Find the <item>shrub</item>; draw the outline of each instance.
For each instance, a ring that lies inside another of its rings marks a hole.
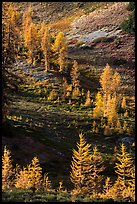
[[[113,61],[113,65],[118,66],[123,65],[127,63],[127,60],[122,58],[118,58],[120,59],[114,59]]]
[[[76,99],[80,97],[80,91],[78,87],[76,89],[75,87],[72,93],[72,99]]]
[[[69,28],[70,26],[71,20],[72,19],[68,17],[68,18],[56,21],[57,22],[51,23],[49,25],[50,29],[54,28],[55,29],[59,31],[63,31]]]
[[[49,102],[51,99],[51,101],[56,100],[58,95],[56,91],[53,89],[52,90],[49,95],[48,98]]]
[[[129,11],[133,11],[135,8],[135,2],[129,2],[127,9]]]
[[[107,42],[108,38],[106,37],[99,37],[93,40],[94,43]]]
[[[81,41],[80,41],[76,43],[76,46],[79,47],[85,43]]]
[[[17,189],[8,191],[2,193],[2,201],[5,202],[29,202],[31,199],[32,191],[30,190],[15,190]]]
[[[40,195],[39,193],[39,198],[37,194],[36,197],[37,199],[41,199],[42,202],[55,202],[56,200],[56,195],[53,193],[45,193],[43,194],[42,192]]]
[[[122,30],[126,32],[131,34],[135,34],[135,11],[132,11],[134,12],[130,15],[129,15],[128,19],[123,21],[120,27],[121,27]]]
[[[107,136],[112,134],[111,129],[108,125],[107,125],[104,130],[104,135]]]
[[[71,45],[72,44],[73,45],[77,43],[79,41],[76,39],[74,39],[68,42],[70,43],[67,44]]]
[[[57,194],[57,202],[65,202],[70,200],[70,194],[65,192],[60,192],[58,193]]]

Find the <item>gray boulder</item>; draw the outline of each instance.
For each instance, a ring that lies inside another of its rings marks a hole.
[[[118,139],[118,143],[125,143],[131,145],[133,143],[134,139],[130,137],[123,137],[125,138],[120,138]]]

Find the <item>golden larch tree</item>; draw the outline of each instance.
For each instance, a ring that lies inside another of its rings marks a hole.
[[[16,174],[15,181],[15,187],[18,189],[27,189],[31,188],[31,183],[29,177],[29,172],[27,167],[23,167],[23,169],[19,169],[21,170]]]
[[[105,69],[104,67],[104,69],[102,74],[100,78],[100,83],[103,90],[104,94],[109,95],[107,94],[111,94],[111,88],[112,90],[111,84],[112,86],[113,73],[111,68],[107,62]]]
[[[88,90],[86,96],[86,101],[84,105],[84,106],[89,107],[91,106],[90,91],[91,90]]]
[[[115,98],[116,97],[118,101],[118,93],[121,87],[120,86],[121,81],[121,77],[119,73],[117,72],[116,71],[113,75],[111,89],[111,91]]]
[[[126,108],[126,98],[124,96],[121,103],[121,108],[125,110]]]
[[[32,17],[31,17],[33,14],[33,12],[30,4],[29,7],[30,8],[26,9],[28,10],[23,13],[22,22],[22,23],[24,34],[25,35],[27,35],[27,30],[32,22]]]
[[[115,168],[115,172],[116,172],[118,176],[118,177],[117,181],[118,180],[121,186],[121,189],[120,190],[123,196],[124,191],[128,188],[128,187],[131,181],[132,175],[132,171],[134,164],[133,165],[133,160],[129,153],[126,150],[126,148],[124,144],[122,142],[121,147],[120,153],[117,153],[117,160]]]
[[[102,117],[104,112],[104,104],[102,95],[98,90],[97,96],[96,94],[95,104],[95,108],[93,110],[93,117],[96,118]]]
[[[71,165],[71,171],[70,178],[75,187],[74,190],[76,190],[77,193],[82,193],[80,192],[86,191],[88,190],[89,180],[89,175],[91,171],[90,158],[90,147],[91,145],[87,143],[85,139],[83,134],[79,134],[79,143],[77,143],[77,146],[78,150],[73,149],[73,153]]]
[[[35,157],[32,159],[32,163],[28,166],[29,176],[29,178],[31,183],[31,187],[37,190],[38,189],[41,187],[42,177],[42,167],[41,169],[39,161],[37,157]]]
[[[5,145],[4,150],[4,152],[2,158],[2,190],[4,190],[8,189],[12,186],[13,182],[13,176],[14,172],[11,158],[11,154],[10,149],[9,151]]]
[[[116,96],[120,88],[121,78],[118,72],[115,71],[113,74],[112,68],[108,65],[110,64],[106,64],[106,66],[103,71],[103,72],[100,77],[100,81],[101,87],[105,97],[106,97],[106,99],[109,94],[112,95]]]
[[[101,194],[100,192],[100,197],[104,199],[110,199],[112,195],[112,183],[110,179],[110,177],[107,177],[105,180],[105,184],[103,185],[103,189]]]
[[[72,99],[78,99],[81,95],[81,93],[79,87],[75,87],[72,92]]]
[[[21,39],[19,23],[18,17],[19,19],[19,13],[16,9],[12,2],[3,2],[2,9],[2,41],[3,59],[7,61],[7,59],[10,64],[11,62],[9,61],[15,60],[15,59],[18,55],[19,50],[21,45]]]
[[[90,188],[92,189],[91,193],[92,191],[93,196],[96,196],[98,192],[101,185],[101,182],[103,177],[100,173],[106,168],[103,165],[104,162],[101,154],[98,150],[97,146],[96,145],[93,149],[93,153],[91,155],[90,161],[91,165],[90,180],[91,178],[90,183]]]
[[[49,179],[48,173],[45,173],[42,181],[42,185],[45,191],[51,191],[52,189],[51,181]]]
[[[79,76],[80,76],[78,64],[76,60],[74,60],[74,61],[70,75],[71,77],[71,82],[74,88],[79,87],[80,83]]]
[[[24,41],[26,48],[27,46],[28,52],[28,58],[29,56],[28,62],[31,62],[32,64],[35,63],[36,54],[37,50],[38,41],[37,34],[37,30],[35,25],[33,24],[35,23],[31,23],[28,28],[27,31],[27,35],[24,35]]]
[[[120,89],[121,78],[119,74],[116,71],[114,74],[110,66],[107,64],[103,71],[103,72],[100,77],[101,90],[103,94],[104,110],[104,117],[107,117],[107,105],[109,98],[110,98],[114,97],[116,100],[116,111],[118,106],[118,102],[119,96],[118,98],[118,93]]]
[[[63,92],[62,97],[62,99],[65,100],[67,92],[68,84],[66,78],[63,77],[62,88]]]
[[[65,66],[66,63],[65,63],[67,55],[67,42],[65,37],[63,33],[61,32],[59,32],[56,37],[54,44],[53,44],[52,48],[54,52],[57,57],[57,61],[59,65],[59,70],[60,72],[64,72]]]
[[[44,26],[45,30],[43,34],[43,36],[41,40],[41,48],[43,52],[44,56],[45,68],[46,72],[50,70],[50,37],[49,30],[47,26]]]
[[[129,186],[129,188],[128,188],[130,192],[131,201],[134,202],[135,202],[135,166],[133,163],[133,166],[131,170],[131,178],[128,182]]]
[[[116,125],[118,117],[118,115],[116,109],[116,97],[111,96],[113,97],[111,98],[109,98],[107,102],[107,106],[108,106],[107,108],[107,112],[108,124],[112,126],[112,127]]]
[[[41,41],[44,35],[45,31],[47,27],[46,23],[45,22],[41,22],[43,23],[38,24],[37,31],[38,29],[38,46],[40,50],[41,48]]]
[[[40,166],[39,161],[37,157],[34,157],[31,164],[27,165],[27,167],[23,167],[16,176],[15,181],[15,187],[18,188],[22,189],[26,189],[33,188],[31,189],[36,190],[40,188],[42,183],[42,168]]]
[[[118,119],[115,127],[115,131],[121,134],[123,133],[123,130],[119,119]]]

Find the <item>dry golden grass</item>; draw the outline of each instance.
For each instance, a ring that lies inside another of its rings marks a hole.
[[[48,25],[51,30],[64,31],[69,30],[71,28],[71,24],[74,19],[83,15],[83,11],[79,10],[75,15],[67,17],[63,19],[57,21],[53,23],[49,23]]]

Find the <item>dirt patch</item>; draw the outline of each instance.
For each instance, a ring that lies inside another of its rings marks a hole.
[[[31,162],[34,156],[37,156],[40,162],[41,163],[45,163],[50,161],[51,160],[55,159],[54,156],[54,150],[51,151],[51,148],[50,148],[43,144],[37,141],[37,142],[30,137],[29,137],[25,135],[17,134],[19,135],[15,135],[11,138],[2,136],[2,145],[3,147],[6,145],[8,149],[12,152],[12,158],[16,159],[15,160],[15,162],[19,163],[19,164],[24,166]]]

